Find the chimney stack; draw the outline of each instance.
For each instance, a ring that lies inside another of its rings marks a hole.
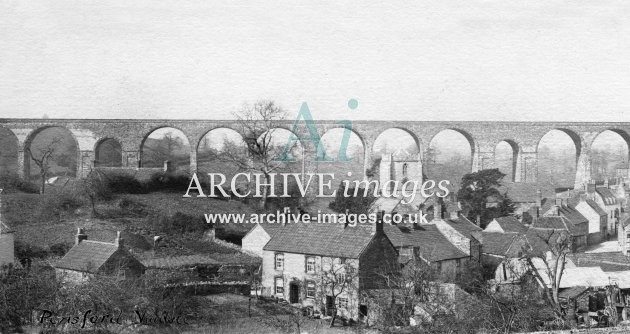
[[[433,207],[434,215],[433,220],[441,220],[443,219],[442,208],[442,204],[439,199],[437,199],[434,204]]]
[[[539,208],[543,207],[542,206],[542,193],[540,189],[537,189],[536,194],[536,206]]]
[[[78,228],[77,231],[77,233],[75,237],[75,245],[77,245],[83,241],[83,240],[87,240],[88,238],[87,234],[84,233],[84,229],[82,228]]]
[[[455,210],[451,210],[453,211],[450,211],[449,215],[451,220],[454,220],[459,218],[459,211]]]
[[[562,204],[562,198],[558,197],[556,197],[555,200],[555,205],[557,206],[561,206]]]
[[[124,246],[124,240],[121,236],[121,232],[119,231],[117,231],[117,236],[115,242],[116,246],[120,249],[122,249]]]
[[[384,222],[383,221],[383,217],[385,212],[384,210],[381,210],[377,211],[377,219],[372,229],[372,235],[383,234],[383,226]]]
[[[604,181],[604,187],[609,188],[609,179],[607,176]]]

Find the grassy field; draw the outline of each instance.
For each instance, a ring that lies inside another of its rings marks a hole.
[[[237,212],[248,213],[254,211],[248,206],[240,202],[201,198],[184,198],[178,193],[156,193],[119,196],[109,201],[98,203],[97,208],[98,216],[93,216],[91,209],[86,200],[81,206],[65,210],[59,210],[48,207],[58,194],[39,195],[35,194],[11,193],[2,196],[3,204],[2,211],[3,219],[15,232],[17,249],[32,248],[38,250],[49,251],[51,247],[62,245],[67,249],[73,244],[77,228],[84,228],[89,239],[110,242],[115,239],[117,231],[125,231],[126,244],[133,248],[138,258],[143,259],[198,254],[207,254],[221,262],[251,262],[250,257],[240,253],[233,247],[226,247],[224,244],[205,240],[203,230],[208,228],[203,217],[203,213],[233,213]],[[195,221],[189,221],[202,229],[195,233],[157,232],[152,224],[152,219],[161,215],[168,217],[180,212]],[[227,235],[239,241],[251,226],[231,224],[221,226],[217,233],[218,238]],[[141,212],[134,212],[120,208],[120,202],[124,199],[135,207],[141,207]],[[153,238],[156,234],[163,237],[157,248],[153,249]],[[52,215],[50,211],[58,212]]]

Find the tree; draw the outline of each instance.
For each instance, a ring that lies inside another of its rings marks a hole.
[[[96,210],[96,203],[98,200],[107,199],[111,198],[112,194],[111,190],[109,188],[107,180],[105,175],[97,170],[90,170],[86,178],[82,179],[79,184],[80,190],[85,195],[89,198],[92,210],[92,215],[97,216],[98,214]]]
[[[560,303],[558,294],[565,267],[568,261],[567,257],[571,252],[572,243],[571,237],[567,231],[559,230],[543,230],[539,229],[534,232],[533,238],[528,238],[531,245],[524,250],[524,257],[528,264],[534,276],[544,289],[544,298],[548,305],[553,308],[555,316],[560,320],[565,320]]]
[[[286,117],[286,112],[272,101],[265,100],[256,102],[252,105],[244,105],[242,109],[235,113],[236,120],[246,146],[246,154],[237,149],[224,149],[220,156],[224,159],[232,163],[239,169],[260,172],[263,176],[265,183],[269,184],[271,180],[270,174],[284,166],[284,162],[277,160],[284,148],[285,142],[280,145],[274,142],[274,135],[277,133]],[[269,190],[268,186],[264,186],[262,190],[261,199],[259,205],[261,209],[265,209]]]
[[[462,183],[457,195],[458,200],[461,202],[463,211],[471,221],[477,221],[479,218],[482,227],[494,218],[508,215],[514,212],[514,205],[507,195],[507,193],[501,193],[498,188],[501,186],[501,181],[505,174],[496,169],[488,169],[463,175]]]
[[[325,298],[331,302],[335,306],[330,324],[333,328],[338,315],[338,311],[336,307],[339,296],[346,296],[349,303],[353,296],[358,298],[358,266],[355,260],[339,258],[323,257],[321,265],[320,285],[320,300]],[[358,305],[348,305],[349,308],[358,308]]]
[[[53,137],[51,141],[44,146],[39,148],[37,154],[33,153],[33,152],[30,146],[26,148],[26,152],[30,155],[30,157],[34,163],[38,166],[41,178],[40,194],[45,194],[45,189],[46,181],[51,167],[51,163],[55,161],[59,156],[59,146],[62,140],[60,137]]]
[[[372,204],[376,199],[373,195],[372,189],[367,189],[367,191],[362,188],[357,189],[353,188],[348,189],[348,194],[352,194],[353,196],[345,196],[345,191],[346,189],[344,183],[341,183],[336,193],[335,199],[329,203],[329,208],[339,213],[362,214],[367,214],[371,208]],[[357,196],[354,195],[356,190]]]

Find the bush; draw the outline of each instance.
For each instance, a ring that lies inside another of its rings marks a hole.
[[[60,219],[63,214],[71,213],[83,205],[83,199],[77,194],[67,191],[65,191],[58,194],[52,195],[44,195],[45,197],[41,204],[36,218],[40,221],[56,221]]]
[[[182,193],[186,191],[191,181],[189,176],[185,174],[176,174],[161,172],[159,172],[152,175],[150,179],[146,184],[147,191],[152,192],[159,191],[178,192],[182,192]]]
[[[27,193],[39,193],[39,186],[31,182],[25,181],[21,179],[18,175],[11,173],[3,173],[0,177],[0,188],[7,192],[12,192],[19,191]]]
[[[146,214],[145,207],[145,205],[131,198],[124,196],[126,197],[122,197],[118,203],[118,207],[124,212],[127,213],[131,213],[135,215],[142,215]]]
[[[15,257],[19,259],[27,259],[38,258],[42,259],[48,256],[48,251],[40,247],[32,245],[19,241],[15,241]]]
[[[64,256],[72,246],[71,244],[67,243],[60,242],[52,245],[51,244],[49,248],[52,255],[60,256]]]
[[[118,173],[106,173],[105,176],[107,187],[113,194],[143,194],[147,192],[146,187],[143,183],[138,180],[133,176],[128,174]]]
[[[150,215],[146,219],[149,224],[155,232],[168,235],[174,235],[172,234],[180,235],[186,233],[201,233],[208,228],[202,218],[189,215],[180,212],[176,212],[173,216],[163,212],[159,213]]]

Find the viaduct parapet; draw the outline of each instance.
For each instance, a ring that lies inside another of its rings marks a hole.
[[[603,131],[610,130],[619,134],[630,145],[630,122],[549,122],[431,121],[352,121],[351,130],[361,139],[364,149],[364,168],[368,166],[373,154],[372,149],[377,136],[389,128],[403,129],[415,139],[422,157],[433,138],[442,131],[448,129],[461,133],[470,143],[472,155],[472,171],[491,168],[495,165],[495,148],[500,142],[504,141],[510,144],[514,153],[513,172],[515,182],[536,182],[538,170],[538,145],[542,137],[551,130],[559,130],[567,134],[576,146],[576,168],[577,172],[575,186],[580,187],[591,179],[591,149],[594,139]],[[231,129],[240,133],[240,128],[235,120],[186,120],[164,119],[31,119],[5,118],[0,120],[0,127],[10,130],[17,139],[18,145],[18,174],[23,175],[28,173],[29,167],[28,160],[24,153],[35,136],[42,130],[52,127],[63,127],[71,132],[78,145],[77,176],[83,176],[95,159],[95,153],[102,142],[107,139],[115,140],[122,146],[122,167],[142,167],[141,146],[150,133],[159,128],[170,127],[183,131],[190,144],[190,171],[197,171],[197,149],[200,142],[209,131],[220,128]],[[321,136],[333,128],[342,128],[347,126],[334,121],[323,120],[314,122]],[[282,126],[290,131],[293,126],[293,121],[288,121]],[[298,136],[306,132],[306,128],[302,122]],[[309,148],[310,143],[306,143],[305,148]]]

